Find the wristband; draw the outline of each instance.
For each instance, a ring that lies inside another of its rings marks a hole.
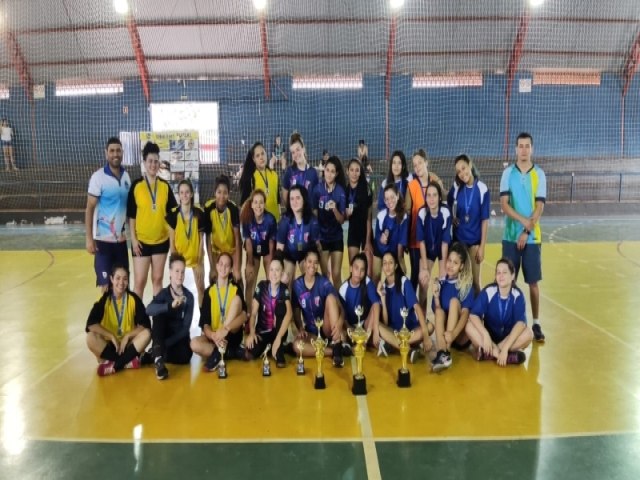
[[[526,229],[523,229],[523,233],[527,234],[528,236],[530,233],[530,231]]]

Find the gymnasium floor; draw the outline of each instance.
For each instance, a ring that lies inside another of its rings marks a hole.
[[[94,358],[85,347],[84,321],[96,296],[91,258],[83,249],[83,231],[79,226],[0,227],[0,300],[2,304],[0,346],[0,479],[196,478],[283,478],[328,479],[401,478],[640,479],[640,357],[635,345],[640,333],[640,217],[620,218],[545,218],[541,312],[547,343],[529,348],[525,366],[504,368],[472,360],[469,354],[455,352],[453,368],[441,374],[429,374],[425,362],[411,366],[413,387],[399,390],[394,383],[400,357],[378,358],[370,351],[363,362],[370,390],[365,398],[350,394],[351,368],[336,370],[325,359],[327,390],[314,391],[311,376],[296,377],[293,362],[264,380],[259,363],[228,362],[229,379],[202,373],[198,359],[189,367],[173,367],[168,381],[157,382],[152,367],[99,379]],[[484,283],[490,281],[499,252],[500,222],[493,219],[483,275]]]

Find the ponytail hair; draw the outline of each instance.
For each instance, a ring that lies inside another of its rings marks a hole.
[[[464,299],[471,291],[473,284],[473,279],[471,258],[465,245],[459,242],[456,242],[450,247],[448,255],[455,252],[460,258],[462,266],[457,278],[456,287],[460,295],[460,299]]]

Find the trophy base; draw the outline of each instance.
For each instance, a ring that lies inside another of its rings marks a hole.
[[[315,377],[314,388],[317,389],[324,389],[326,388],[325,377],[323,376],[319,377],[317,376]]]
[[[357,396],[366,395],[367,393],[366,378],[363,376],[360,378],[355,375],[354,374],[353,379],[352,393]]]
[[[304,366],[297,368],[296,372],[298,376],[304,376],[306,372]]]
[[[402,369],[398,370],[398,375],[397,384],[399,388],[407,388],[411,386],[411,382],[410,373],[409,371],[404,371],[403,373]]]
[[[224,373],[219,373],[218,376],[219,379],[227,379],[228,375],[225,371]]]
[[[265,377],[269,377],[271,376],[271,372],[270,371],[268,372],[263,372],[262,376]]]

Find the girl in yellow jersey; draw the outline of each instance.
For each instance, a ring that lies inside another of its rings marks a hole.
[[[191,340],[191,348],[193,352],[205,358],[204,370],[210,372],[217,368],[221,360],[221,355],[218,349],[224,345],[226,349],[225,357],[239,359],[244,357],[244,350],[241,345],[243,334],[243,327],[247,319],[246,306],[241,289],[230,276],[233,265],[233,260],[230,254],[224,252],[219,255],[216,266],[217,270],[217,277],[205,292],[200,313],[200,326],[202,330],[202,335]]]
[[[194,206],[194,191],[190,180],[182,180],[179,184],[178,189],[180,205],[174,208],[167,214],[166,219],[169,229],[170,250],[171,254],[177,253],[185,258],[186,267],[193,269],[198,296],[198,301],[201,305],[204,289],[204,248],[203,235],[206,230],[206,221],[204,211],[198,206]]]
[[[132,183],[128,196],[127,207],[127,217],[129,218],[134,271],[134,290],[137,295],[142,298],[150,267],[154,297],[162,288],[162,283],[167,255],[169,250],[169,233],[165,218],[169,211],[177,205],[174,195],[169,184],[157,176],[159,168],[159,148],[157,144],[148,141],[143,148],[143,159],[146,174]]]
[[[216,277],[216,267],[220,253],[227,253],[233,258],[233,278],[237,283],[241,282],[241,275],[240,270],[242,262],[240,233],[239,212],[238,208],[233,202],[229,201],[230,182],[228,176],[222,175],[216,178],[214,192],[215,198],[206,202],[204,211],[207,223],[206,242],[212,279]]]
[[[275,217],[278,222],[280,218],[280,208],[279,181],[278,174],[273,170],[267,166],[267,153],[262,143],[256,142],[251,148],[248,153],[245,161],[242,174],[239,183],[241,193],[240,200],[240,205],[244,204],[254,190],[262,190],[266,195],[265,210]]]
[[[129,279],[129,272],[123,265],[113,266],[108,289],[93,306],[89,315],[86,325],[87,336],[86,341],[89,348],[99,361],[98,372],[100,376],[111,375],[125,368],[140,368],[139,357],[151,340],[150,322],[141,299],[133,292],[128,289]]]

